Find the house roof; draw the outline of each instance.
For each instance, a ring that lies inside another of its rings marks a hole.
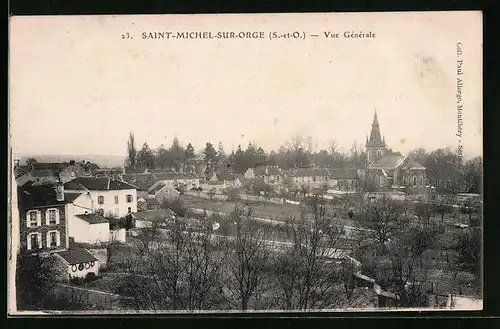
[[[109,223],[109,221],[103,217],[97,214],[85,214],[83,215],[77,215],[75,216],[81,219],[82,219],[90,224],[94,224]]]
[[[167,173],[157,173],[159,174],[155,174],[155,176],[157,180],[173,180],[192,179],[197,179],[198,177],[197,175],[193,174],[185,174]]]
[[[330,176],[331,178],[338,179],[358,179],[358,173],[356,169],[331,169],[329,170]]]
[[[283,174],[278,166],[260,166],[258,167],[253,168],[253,171],[255,175],[260,176],[274,175],[274,176]]]
[[[18,188],[18,202],[20,207],[24,209],[34,208],[39,207],[54,206],[63,205],[72,202],[67,200],[62,201],[58,201],[56,194],[55,187],[51,185],[38,185],[26,184]]]
[[[67,262],[71,265],[89,262],[95,261],[99,260],[88,251],[84,249],[80,248],[73,248],[60,252],[56,253],[60,256]]]
[[[154,188],[149,190],[149,191],[151,194],[155,194],[159,191],[166,186],[166,184],[162,182],[159,182]]]
[[[150,188],[157,180],[153,174],[126,174],[122,176],[123,180],[124,181],[128,183],[136,186],[144,190],[146,190]]]
[[[137,189],[137,187],[123,181],[118,180],[107,177],[103,178],[87,177],[79,177],[64,184],[64,188],[70,190],[116,190]]]
[[[49,169],[35,169],[30,172],[33,177],[55,177],[56,175],[53,170]]]
[[[16,179],[30,172],[31,168],[27,166],[15,166],[14,169],[14,174]]]
[[[77,193],[69,192],[65,192],[65,200],[69,203],[70,203],[74,202],[77,198],[83,194],[84,193],[75,192]]]

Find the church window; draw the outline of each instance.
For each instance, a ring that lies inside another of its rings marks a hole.
[[[417,180],[416,176],[413,176],[413,186],[416,186],[417,184]]]
[[[424,180],[423,176],[420,176],[420,186],[424,186]]]

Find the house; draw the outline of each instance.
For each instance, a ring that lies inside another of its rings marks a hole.
[[[62,185],[35,185],[28,183],[17,188],[20,220],[20,252],[27,254],[35,254],[58,251],[66,249],[69,245],[68,232],[68,225],[66,211],[66,204],[71,201],[66,200],[63,191]]]
[[[73,160],[69,162],[53,163],[34,163],[30,166],[19,167],[17,171],[19,175],[15,177],[19,185],[24,185],[26,182],[31,181],[37,184],[53,184],[59,182],[65,183],[78,177],[91,176],[90,166],[91,162],[80,164]],[[92,164],[93,166],[97,165]]]
[[[88,251],[82,248],[72,248],[64,251],[58,252],[53,254],[54,259],[55,259],[66,269],[68,276],[69,280],[77,278],[84,278],[90,275],[93,276],[98,276],[100,264],[99,260]]]
[[[105,177],[109,177],[117,179],[122,179],[124,174],[124,168],[120,168],[118,167],[116,168],[102,168],[94,169],[92,172],[92,176],[98,178]]]
[[[368,183],[378,190],[392,190],[404,188],[413,193],[427,193],[430,187],[426,185],[426,168],[413,159],[408,156],[402,156],[399,152],[395,153],[387,149],[385,141],[381,136],[377,114],[375,111],[371,131],[370,138],[366,140],[366,147],[367,161],[365,178]]]
[[[281,169],[277,166],[260,166],[253,168],[248,168],[244,174],[244,178],[249,179],[254,179],[258,178],[263,179],[266,184],[278,184],[282,182],[284,177],[284,174]]]
[[[74,242],[92,244],[100,244],[109,242],[110,230],[109,221],[98,214],[92,213],[83,214],[75,215],[70,222],[69,227],[69,234],[74,240]]]
[[[64,184],[64,188],[68,193],[88,192],[92,201],[92,207],[93,212],[99,212],[103,215],[111,214],[118,217],[123,217],[132,212],[137,212],[137,187],[122,181],[110,178],[80,177],[68,182]]]
[[[180,192],[175,189],[172,185],[168,184],[163,181],[159,181],[153,185],[148,191],[149,195],[154,195],[155,200],[157,200],[157,202],[161,204],[164,200],[171,200],[179,197],[180,196]]]
[[[355,191],[359,186],[359,178],[357,170],[353,168],[349,169],[328,169],[329,174],[328,181],[328,185],[330,189],[341,191]]]
[[[132,213],[132,217],[134,221],[134,228],[141,228],[152,227],[154,223],[159,224],[157,225],[163,226],[169,221],[174,220],[176,217],[175,213],[169,209],[162,209],[158,210],[149,210],[142,212]]]
[[[330,173],[328,169],[322,168],[318,169],[312,168],[297,168],[290,177],[292,177],[294,183],[299,186],[304,186],[310,188],[320,188],[327,185],[330,179]]]
[[[223,184],[225,188],[239,188],[243,186],[242,179],[243,175],[236,175],[230,172],[224,172],[226,173],[222,173],[216,174],[215,172],[209,180],[209,182],[214,183]]]
[[[201,187],[200,186],[200,179],[196,174],[192,173],[187,174],[165,173],[154,174],[157,181],[161,181],[167,185],[177,189],[184,189],[189,190]]]

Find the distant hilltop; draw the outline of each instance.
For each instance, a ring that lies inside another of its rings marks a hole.
[[[35,158],[39,162],[49,163],[64,162],[69,162],[70,160],[74,160],[78,162],[85,160],[96,164],[100,167],[123,167],[126,156],[108,155],[96,154],[80,155],[62,154],[58,155],[50,154],[42,154],[44,155],[36,154],[23,154],[21,155],[14,155],[14,159],[19,159],[21,164],[24,164],[28,158]]]

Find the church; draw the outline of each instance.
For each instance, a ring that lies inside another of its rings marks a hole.
[[[408,156],[404,156],[387,148],[385,141],[381,134],[376,110],[375,112],[370,135],[366,140],[366,171],[365,176],[368,184],[378,191],[404,191],[419,194],[427,192],[429,188],[426,184],[426,168]]]

